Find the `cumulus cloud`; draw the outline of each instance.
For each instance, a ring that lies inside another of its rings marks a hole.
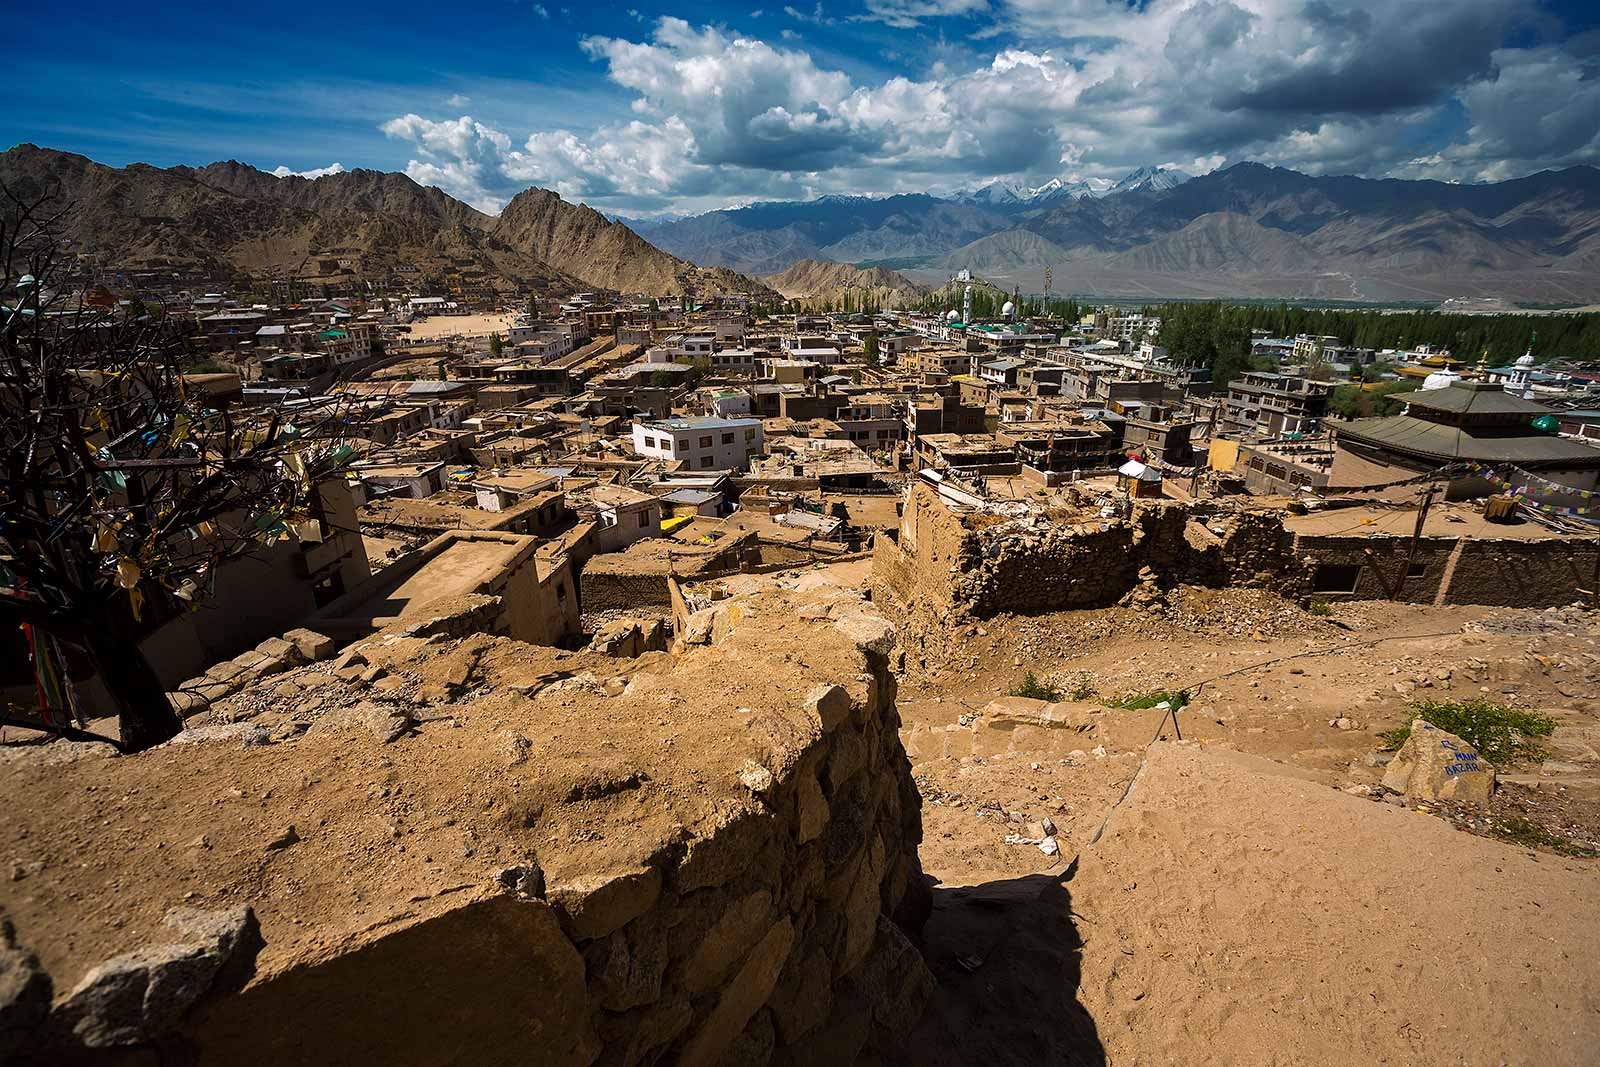
[[[1460,0],[1427,6],[1382,0],[1052,0],[867,0],[865,19],[925,35],[938,20],[989,21],[989,49],[973,60],[967,43],[929,64],[925,48],[904,73],[869,82],[819,61],[790,25],[771,40],[666,16],[640,39],[592,35],[580,47],[629,98],[633,119],[589,128],[535,131],[523,141],[467,117],[437,121],[406,114],[382,128],[417,148],[407,172],[492,211],[530,181],[617,211],[696,210],[730,201],[820,193],[944,190],[994,176],[1037,183],[1056,175],[1103,180],[1160,160],[1195,174],[1247,158],[1319,173],[1404,174],[1482,180],[1565,162],[1600,160],[1600,43],[1585,39],[1506,45],[1537,20],[1536,0]],[[834,21],[818,4],[784,10],[803,25]]]
[[[271,173],[277,177],[297,177],[309,179],[316,179],[326,176],[344,173],[346,169],[341,163],[335,162],[325,167],[312,169],[304,171],[294,171],[284,165],[277,166]]]

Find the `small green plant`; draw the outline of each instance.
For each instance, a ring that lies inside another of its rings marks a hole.
[[[1009,691],[1008,695],[1052,702],[1063,700],[1062,690],[1046,682],[1041,682],[1032,671],[1028,671],[1020,683],[1015,686]]]
[[[1106,706],[1127,710],[1145,710],[1165,702],[1175,709],[1180,709],[1188,703],[1188,694],[1182,691],[1175,693],[1164,691],[1153,691],[1147,693],[1130,695],[1108,701]]]
[[[1531,848],[1543,848],[1564,855],[1579,857],[1595,857],[1595,850],[1549,830],[1524,817],[1514,816],[1500,820],[1492,828],[1496,835],[1512,843]]]
[[[1308,610],[1311,615],[1318,616],[1330,616],[1332,613],[1332,608],[1328,601],[1322,599],[1318,599],[1310,602]]]
[[[1492,763],[1500,764],[1539,757],[1544,750],[1533,738],[1550,736],[1557,724],[1547,716],[1482,699],[1446,702],[1426,700],[1413,702],[1414,716],[1461,738],[1474,747],[1482,757]],[[1389,748],[1398,749],[1410,736],[1411,729],[1409,723],[1380,735]]]
[[[1081,702],[1086,701],[1097,695],[1099,690],[1092,674],[1085,671],[1077,673],[1069,694],[1073,701]]]

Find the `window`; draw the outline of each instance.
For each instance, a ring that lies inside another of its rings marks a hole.
[[[1360,580],[1363,568],[1361,565],[1331,564],[1320,564],[1315,567],[1313,574],[1313,592],[1330,593],[1354,593]]]
[[[650,515],[647,509],[646,511],[641,511],[638,515],[638,526],[642,528],[650,526]]]
[[[1420,578],[1425,576],[1426,572],[1426,563],[1422,562],[1415,562],[1408,565],[1407,578]]]
[[[756,430],[753,428],[749,428],[745,430],[745,441],[750,442],[754,440],[756,435]]]
[[[712,447],[713,439],[710,435],[699,437],[699,447],[704,448]]]
[[[345,590],[342,574],[336,570],[328,576],[317,581],[313,585],[313,598],[315,605],[319,608],[325,607],[344,594]]]
[[[721,443],[724,445],[732,445],[735,441],[735,436],[732,432],[721,434]]]
[[[712,456],[708,455],[701,457],[700,464],[701,468],[708,468],[712,467],[714,461]]]

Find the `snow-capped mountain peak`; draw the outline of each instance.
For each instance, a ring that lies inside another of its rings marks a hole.
[[[1190,179],[1189,174],[1173,169],[1160,167],[1144,166],[1135,170],[1117,182],[1110,188],[1109,193],[1120,193],[1138,190],[1158,192],[1174,188]]]

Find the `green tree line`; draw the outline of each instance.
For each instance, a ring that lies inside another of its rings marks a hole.
[[[1475,363],[1487,353],[1491,366],[1506,365],[1530,349],[1540,362],[1557,357],[1583,361],[1600,361],[1600,314],[1527,315],[1523,314],[1473,315],[1420,311],[1394,313],[1357,309],[1322,309],[1294,307],[1282,302],[1276,306],[1173,303],[1144,309],[1163,320],[1163,338],[1169,321],[1200,322],[1206,330],[1227,330],[1232,338],[1239,331],[1264,330],[1270,336],[1290,339],[1300,334],[1329,335],[1360,348],[1405,349],[1428,345],[1453,352],[1454,356]],[[1189,326],[1180,326],[1177,333],[1184,335]]]

